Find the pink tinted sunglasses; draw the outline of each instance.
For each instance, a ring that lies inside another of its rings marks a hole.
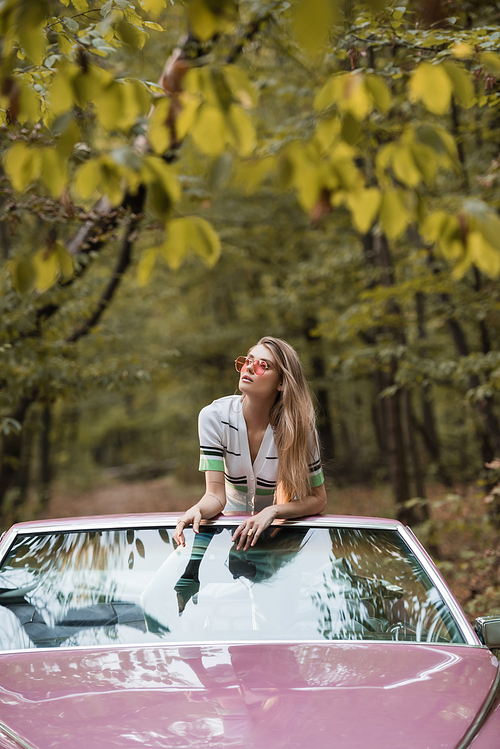
[[[235,361],[235,367],[237,372],[241,372],[251,366],[256,376],[261,376],[268,370],[272,370],[275,368],[265,360],[259,359],[255,359],[243,356],[238,356]]]

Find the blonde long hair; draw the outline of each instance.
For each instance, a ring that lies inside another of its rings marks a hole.
[[[274,355],[278,371],[282,379],[282,389],[279,393],[270,413],[270,422],[274,432],[274,438],[279,458],[275,502],[280,503],[289,502],[295,498],[302,499],[309,493],[309,465],[314,459],[312,451],[317,442],[314,407],[299,357],[294,348],[282,339],[267,336],[260,339],[257,343],[267,346]]]

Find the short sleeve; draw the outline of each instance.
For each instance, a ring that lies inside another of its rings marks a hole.
[[[311,487],[318,487],[324,483],[324,477],[320,458],[318,438],[316,432],[311,439],[310,460],[312,461],[308,463],[309,471],[309,482]]]
[[[213,403],[201,410],[199,416],[198,423],[200,446],[200,457],[199,470],[204,472],[207,471],[224,471],[224,458],[222,436],[222,426],[219,415],[217,405]]]

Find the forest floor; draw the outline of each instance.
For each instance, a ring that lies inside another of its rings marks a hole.
[[[443,486],[437,484],[427,487],[432,520],[414,530],[424,544],[437,543],[440,553],[437,561],[442,573],[471,620],[480,615],[500,614],[500,556],[499,531],[488,522],[487,507],[479,491],[473,486],[458,488],[453,495]],[[115,481],[86,491],[73,492],[61,487],[54,489],[45,517],[58,517],[145,512],[182,512],[198,500],[203,492],[203,485],[183,486],[169,476],[152,480],[132,482]],[[390,488],[386,486],[355,485],[343,488],[331,487],[328,492],[329,500],[326,512],[331,514],[394,517],[395,511]]]

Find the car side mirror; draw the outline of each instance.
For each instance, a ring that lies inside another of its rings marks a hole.
[[[490,649],[500,648],[500,616],[487,616],[476,618],[475,622],[474,629],[481,643],[488,647]]]

